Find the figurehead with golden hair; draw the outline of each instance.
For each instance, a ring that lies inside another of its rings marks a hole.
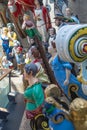
[[[84,99],[80,98],[76,98],[75,101],[74,99],[70,105],[70,115],[71,119],[75,126],[76,130],[87,130],[87,101]]]

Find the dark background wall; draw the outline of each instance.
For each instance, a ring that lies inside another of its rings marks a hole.
[[[79,18],[81,23],[87,23],[87,0],[68,0],[68,5],[71,9],[73,12],[73,13],[77,14]]]

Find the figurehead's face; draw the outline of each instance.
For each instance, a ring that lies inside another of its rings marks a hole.
[[[7,57],[5,55],[2,59],[2,63],[3,62],[7,63]]]
[[[66,8],[66,16],[70,16],[71,15],[71,11],[70,8]]]
[[[35,5],[39,5],[39,1],[37,0],[34,1]]]
[[[34,0],[35,5],[38,6],[43,6],[43,0]]]
[[[34,48],[31,48],[31,52],[34,58],[40,58],[40,54],[37,48],[36,47],[32,47]]]
[[[34,39],[30,39],[30,43],[33,44],[35,42]]]
[[[11,33],[12,29],[10,25],[8,28],[8,32],[9,30]]]
[[[7,34],[8,32],[8,28],[4,27],[3,26],[3,31],[2,29],[3,34]]]
[[[50,35],[54,35],[55,33],[54,28],[50,28],[52,29],[49,29],[49,33]]]
[[[55,19],[55,24],[56,26],[60,26],[61,22],[62,21],[58,18]]]
[[[24,14],[23,19],[25,21],[29,20],[30,18],[30,16],[26,14]]]

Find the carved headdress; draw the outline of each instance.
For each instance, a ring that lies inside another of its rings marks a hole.
[[[74,99],[70,105],[70,113],[71,119],[73,122],[75,126],[76,130],[87,130],[87,101],[84,99],[80,98],[76,98],[75,101]]]

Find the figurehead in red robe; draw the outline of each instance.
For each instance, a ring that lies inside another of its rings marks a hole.
[[[26,9],[30,10],[29,9],[32,11],[33,11],[35,7],[34,2],[34,0],[9,0],[8,3],[8,7],[11,13],[16,17],[18,17],[21,13],[23,16],[23,10],[28,10]]]

